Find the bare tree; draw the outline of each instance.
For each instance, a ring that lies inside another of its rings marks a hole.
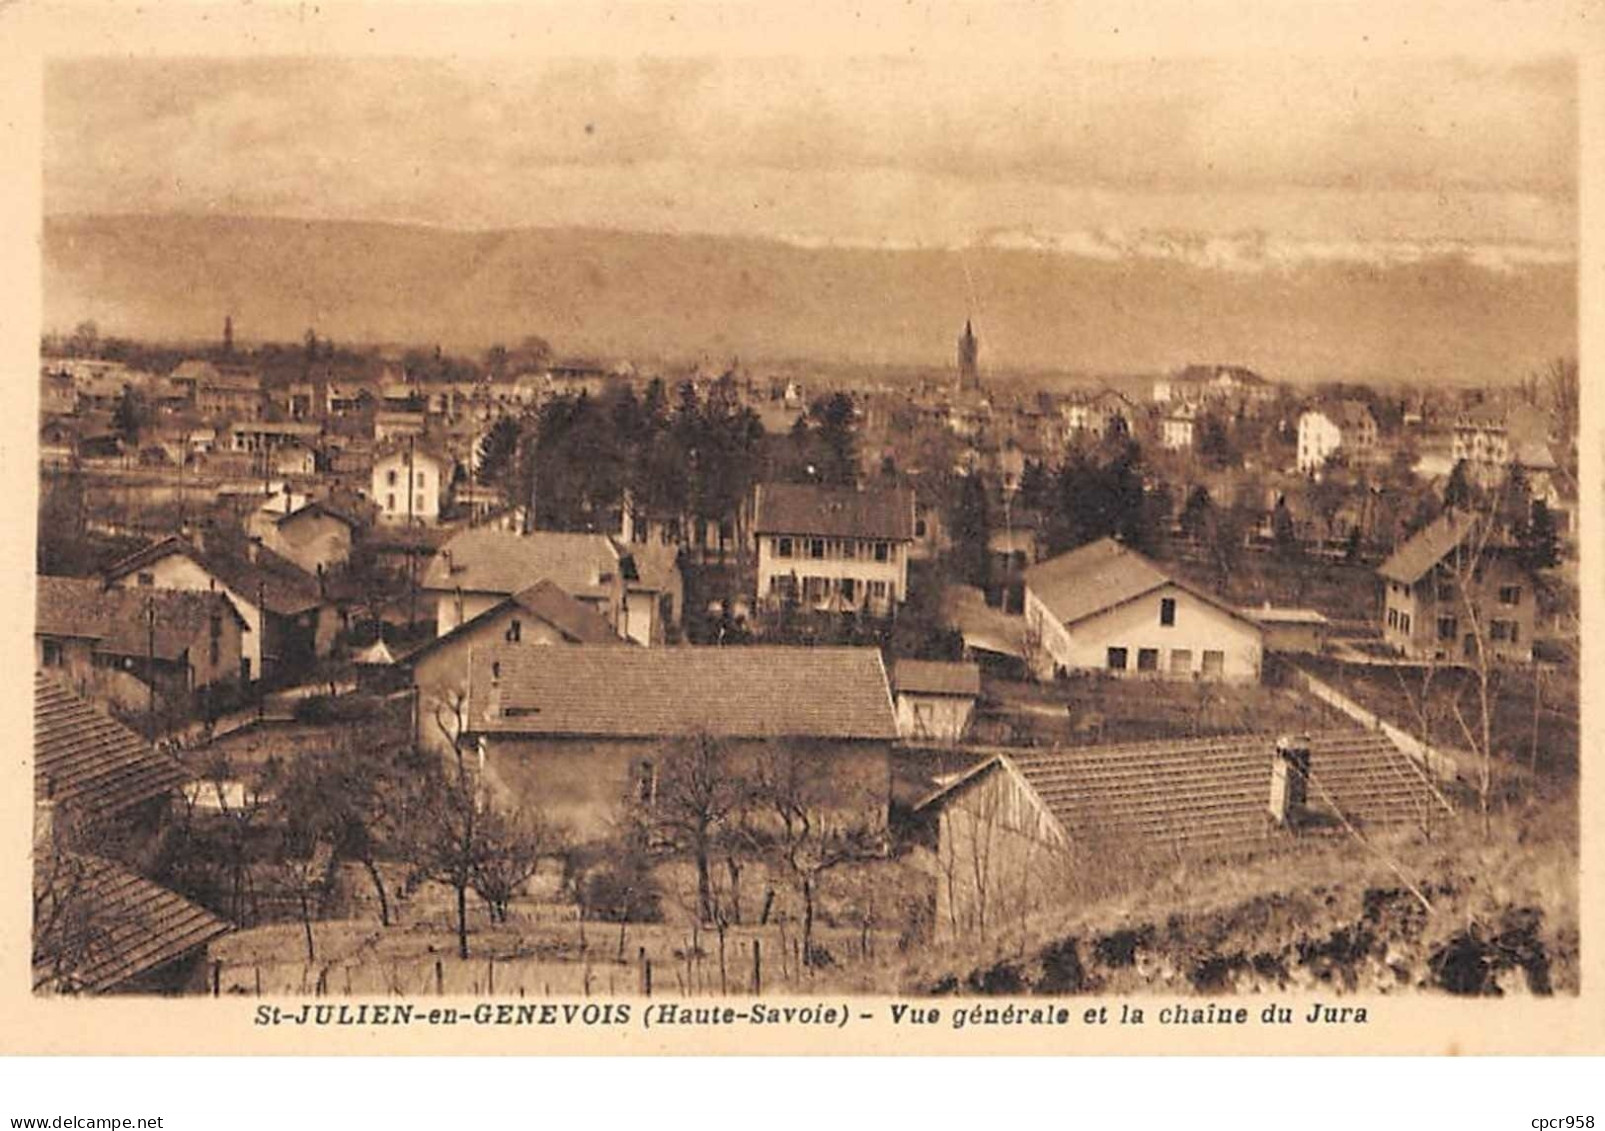
[[[657,839],[694,860],[697,878],[697,914],[703,922],[714,922],[716,911],[710,861],[722,844],[729,848],[727,823],[743,804],[745,789],[724,743],[706,732],[698,732],[665,744],[650,797],[645,799],[650,826]],[[725,861],[733,882],[738,880],[740,867],[735,850],[726,850]]]
[[[73,992],[82,988],[82,979],[130,926],[145,930],[113,902],[102,897],[103,876],[113,866],[93,855],[101,846],[103,831],[65,806],[54,805],[44,811],[36,829],[33,864],[31,964],[34,991]]]
[[[829,872],[847,864],[875,859],[884,854],[884,824],[875,817],[868,795],[834,778],[838,760],[806,743],[773,741],[756,757],[753,777],[754,795],[770,820],[756,831],[767,840],[768,855],[793,882],[803,903],[803,964],[815,966],[823,959],[812,940],[821,881]]]

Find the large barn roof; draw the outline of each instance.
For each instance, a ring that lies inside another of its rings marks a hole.
[[[916,811],[941,809],[990,774],[1001,771],[1017,774],[1070,842],[1100,848],[1176,847],[1217,850],[1261,842],[1267,831],[1274,735],[1252,733],[1105,746],[1040,748],[976,748],[977,763],[917,803]],[[1449,808],[1426,778],[1382,733],[1340,729],[1304,736],[1311,755],[1309,805],[1338,809],[1355,825],[1409,823],[1433,809]]]
[[[175,757],[152,750],[139,736],[46,674],[36,672],[34,696],[34,773],[36,797],[74,806],[92,817],[107,816],[178,787],[193,776]]]
[[[1408,584],[1413,584],[1459,547],[1476,528],[1475,517],[1464,512],[1450,510],[1419,531],[1393,552],[1378,568],[1379,575],[1388,580]]]
[[[555,658],[548,650],[508,647],[488,649],[473,658],[470,729],[477,732],[581,736],[638,737],[685,735],[701,731],[730,738],[803,737],[835,739],[896,739],[897,727],[886,674],[878,649],[843,647],[726,647],[628,648],[576,645]]]

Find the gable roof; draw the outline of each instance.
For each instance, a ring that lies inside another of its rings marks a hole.
[[[186,556],[244,600],[255,604],[260,591],[262,602],[270,612],[285,616],[295,615],[322,604],[323,598],[315,578],[287,559],[264,547],[258,548],[256,561],[215,553],[204,553],[182,537],[172,535],[115,563],[104,571],[105,580],[114,581],[174,554]]]
[[[913,502],[910,493],[902,488],[872,489],[831,488],[813,485],[770,483],[756,487],[755,532],[904,541],[912,541],[914,525]]]
[[[43,672],[36,672],[34,694],[34,776],[36,797],[73,805],[92,817],[108,815],[162,794],[188,781],[193,776],[175,757],[152,750],[139,736]]]
[[[1023,575],[1026,588],[1037,596],[1059,623],[1067,626],[1118,606],[1166,586],[1172,586],[1257,629],[1258,624],[1216,596],[1169,575],[1144,556],[1106,537],[1028,568]]]
[[[964,697],[979,697],[981,690],[979,666],[973,663],[927,661],[903,659],[895,664],[892,678],[893,686],[897,692]]]
[[[403,662],[411,663],[463,638],[470,631],[511,609],[521,609],[558,630],[571,644],[625,644],[604,617],[591,606],[570,596],[551,581],[543,579],[532,586],[491,606],[442,635],[436,636],[406,655]]]
[[[1385,579],[1405,584],[1413,584],[1432,569],[1450,553],[1460,546],[1476,527],[1475,516],[1451,509],[1419,531],[1393,552],[1378,568],[1377,573]]]
[[[100,580],[42,575],[36,579],[36,635],[89,638],[96,640],[96,650],[117,655],[146,655],[153,650],[157,659],[177,660],[207,628],[213,615],[233,616],[244,631],[249,627],[224,594],[160,589],[128,589],[106,586]],[[147,620],[147,602],[155,603],[154,633]]]
[[[538,531],[526,535],[494,528],[474,528],[450,537],[431,561],[421,583],[423,589],[511,594],[522,592],[540,580],[549,580],[571,596],[601,596],[609,591],[600,580],[601,575],[621,573],[621,556],[615,544],[603,534]]]
[[[1070,624],[1140,596],[1170,582],[1171,578],[1151,562],[1110,538],[1104,538],[1030,567],[1024,573],[1025,584],[1061,623]]]
[[[57,980],[45,985],[55,992],[103,992],[192,952],[231,930],[230,925],[192,902],[108,859],[74,852],[60,858],[62,875],[52,877],[54,884],[70,884],[74,914],[63,918],[63,931],[45,942],[47,949],[60,949],[76,958]],[[48,962],[35,967],[36,980],[51,974]],[[35,888],[40,891],[43,868],[36,861]]]
[[[319,515],[330,517],[355,531],[360,525],[359,521],[328,503],[315,500],[309,500],[301,506],[275,518],[273,523],[281,527],[294,521]]]
[[[1098,746],[1035,748],[968,748],[983,759],[917,802],[916,812],[941,808],[995,771],[1013,772],[1069,841],[1082,841],[1103,851],[1141,852],[1152,849],[1220,850],[1264,846],[1272,759],[1277,739],[1271,734],[1247,733]],[[1363,825],[1414,823],[1432,809],[1452,811],[1427,778],[1380,732],[1348,728],[1300,736],[1310,755],[1311,788],[1307,803],[1313,807],[1337,806],[1351,819]]]
[[[482,733],[624,737],[662,737],[703,731],[728,738],[796,737],[893,740],[898,732],[885,669],[878,649],[845,647],[734,647],[617,648],[581,645],[563,650],[557,663],[550,650],[499,646],[476,655],[471,674],[470,729]]]

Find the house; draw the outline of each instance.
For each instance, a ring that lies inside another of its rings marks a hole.
[[[550,580],[542,580],[488,608],[441,636],[437,636],[404,658],[417,692],[419,739],[427,746],[439,749],[451,740],[436,720],[437,711],[449,721],[456,705],[465,700],[469,684],[470,660],[476,651],[485,651],[495,646],[528,647],[581,644],[621,646],[625,643],[595,608],[570,596]]]
[[[972,662],[940,662],[902,659],[897,662],[893,671],[892,680],[899,733],[905,740],[951,743],[961,740],[968,728],[981,692],[979,666]]]
[[[33,987],[41,993],[172,992],[196,986],[203,975],[206,946],[232,928],[225,922],[103,853],[115,848],[140,855],[158,840],[174,793],[194,776],[175,757],[157,750],[47,674],[36,672],[34,683],[34,894]]]
[[[449,458],[425,445],[410,440],[404,443],[382,445],[377,449],[371,471],[371,497],[379,509],[379,522],[433,525],[438,522],[450,487],[453,465]]]
[[[168,703],[182,703],[192,692],[238,681],[246,621],[222,594],[156,589],[145,591],[108,587],[98,579],[44,576],[36,578],[35,669],[53,673],[82,695],[131,710],[146,710],[152,688]]]
[[[287,489],[272,496],[246,519],[246,530],[249,535],[260,540],[263,547],[287,559],[308,574],[315,576],[344,566],[349,560],[357,522],[346,514],[323,503],[293,496]]]
[[[776,604],[790,596],[810,609],[861,610],[883,617],[907,598],[908,562],[914,538],[914,502],[912,493],[900,488],[858,490],[794,484],[761,484],[755,488],[753,527],[757,545],[757,596]]]
[[[737,772],[784,751],[804,758],[830,787],[830,809],[884,827],[890,799],[891,747],[899,735],[886,674],[878,648],[731,647],[639,649],[577,645],[556,651],[501,645],[473,653],[467,731],[482,761],[488,786],[520,803],[534,805],[584,839],[606,836],[624,800],[655,804],[658,766],[665,756],[665,743],[702,734],[727,745]]]
[[[594,608],[619,636],[645,644],[663,643],[679,625],[683,603],[683,583],[672,547],[626,546],[604,535],[537,531],[526,534],[495,528],[474,528],[452,536],[430,562],[420,587],[437,605],[437,634],[442,636],[493,606],[545,579],[570,596]]]
[[[409,437],[419,437],[425,434],[427,427],[427,420],[423,411],[380,411],[375,413],[373,424],[373,440],[379,444],[403,440]]]
[[[1481,519],[1452,509],[1407,540],[1376,570],[1383,586],[1382,627],[1384,642],[1410,658],[1477,663],[1480,649],[1497,662],[1531,662],[1536,603],[1534,577],[1518,562],[1514,547],[1486,532]]]
[[[261,416],[264,398],[260,378],[253,373],[233,368],[224,369],[212,365],[210,372],[199,376],[195,384],[195,409],[207,418],[223,418],[238,421],[256,420]]]
[[[1029,636],[1039,645],[1033,666],[1042,677],[1074,671],[1100,671],[1116,676],[1254,682],[1260,678],[1264,632],[1258,624],[1216,598],[1170,577],[1151,561],[1107,537],[1029,568],[1025,575],[1025,614]]]
[[[308,450],[314,447],[322,427],[315,422],[287,421],[253,421],[236,421],[231,423],[227,432],[229,449],[238,452],[274,452],[297,445]]]
[[[1319,654],[1324,650],[1329,623],[1328,618],[1316,610],[1306,608],[1274,607],[1267,601],[1263,606],[1242,608],[1241,612],[1264,629],[1264,648],[1270,652]]]
[[[1075,886],[1077,870],[1107,868],[1112,861],[1154,859],[1228,860],[1262,849],[1278,837],[1321,834],[1323,827],[1344,835],[1334,813],[1366,827],[1418,824],[1426,814],[1453,812],[1416,765],[1379,732],[1344,730],[1302,735],[1286,743],[1264,734],[1241,734],[1105,746],[1038,748],[970,748],[978,757],[970,768],[945,780],[914,806],[914,820],[929,851],[937,890],[937,933],[963,937],[1064,902]],[[1300,757],[1305,781],[1316,784],[1302,799],[1286,794],[1288,775],[1276,769],[1288,753]]]
[[[165,589],[223,593],[235,607],[246,625],[241,649],[240,678],[247,682],[284,671],[293,672],[330,653],[339,626],[336,608],[323,597],[318,580],[281,556],[252,542],[244,557],[209,553],[175,535],[114,563],[104,574],[107,585],[138,589]]]
[[[1101,441],[1106,435],[1130,434],[1135,416],[1135,406],[1123,395],[1113,390],[1104,389],[1090,394],[1084,392],[1072,394],[1061,405],[1060,414],[1067,439],[1079,434]]]
[[[1352,466],[1364,466],[1375,461],[1377,449],[1377,426],[1367,406],[1355,400],[1344,400],[1333,406],[1305,411],[1299,416],[1297,467],[1301,474],[1316,474],[1340,451]]]
[[[1169,450],[1186,450],[1194,446],[1197,427],[1198,411],[1195,404],[1191,402],[1181,402],[1166,412],[1160,419],[1160,440],[1163,447]]]

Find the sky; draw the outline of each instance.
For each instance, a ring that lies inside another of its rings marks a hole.
[[[943,58],[710,58],[625,60],[164,59],[55,61],[46,69],[44,179],[46,213],[201,213],[403,222],[464,229],[574,226],[764,237],[810,246],[1047,248],[1110,260],[1141,255],[1245,271],[1304,259],[1407,263],[1451,247],[1492,268],[1573,259],[1577,242],[1577,77],[1571,62],[1327,58],[1031,60],[1006,68]]]

